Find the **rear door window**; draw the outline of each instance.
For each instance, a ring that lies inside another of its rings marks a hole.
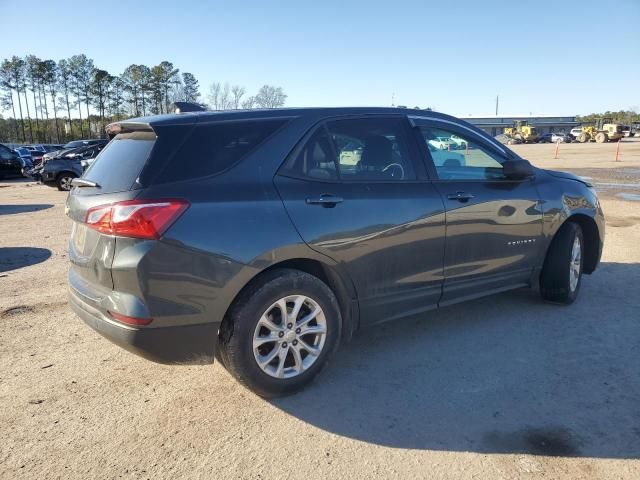
[[[84,178],[97,183],[101,188],[95,193],[109,193],[129,190],[134,184],[146,162],[156,141],[156,133],[144,131],[120,134],[110,141],[98,156],[95,161],[85,173]]]
[[[415,180],[416,176],[413,167],[405,124],[405,120],[400,118],[364,118],[360,119],[338,120],[327,122],[327,128],[333,140],[336,150],[341,180],[356,181],[392,181]]]
[[[404,118],[388,118],[372,117],[334,120],[320,126],[301,148],[295,156],[289,158],[280,171],[286,175],[317,180],[331,181],[335,180],[359,182],[390,182],[415,180],[416,176],[409,142],[409,138]]]
[[[337,169],[336,154],[333,142],[325,126],[323,125],[315,131],[300,150],[296,156],[291,158],[287,163],[284,169],[288,174],[297,177],[305,177],[318,180],[329,181],[337,180],[338,176]]]

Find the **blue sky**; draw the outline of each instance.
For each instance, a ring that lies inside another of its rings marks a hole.
[[[129,63],[155,64],[169,59],[181,70],[196,74],[204,94],[213,80],[245,85],[251,93],[266,83],[282,86],[288,95],[287,106],[390,105],[394,93],[396,104],[427,107],[462,116],[494,114],[496,94],[500,95],[500,114],[576,114],[640,107],[640,0],[617,0],[614,5],[594,0],[552,2],[454,1],[287,1],[225,2],[145,0],[110,2],[102,1],[0,0],[0,13],[3,19],[0,58],[32,53],[42,58],[62,59],[77,53],[86,53],[99,67],[120,74]]]

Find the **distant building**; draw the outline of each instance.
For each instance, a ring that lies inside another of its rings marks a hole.
[[[480,128],[489,134],[495,136],[503,133],[505,128],[511,127],[516,120],[522,120],[526,121],[531,125],[537,127],[539,134],[550,133],[554,132],[567,133],[573,128],[579,125],[575,116],[520,116],[490,117],[461,117],[460,118],[473,124]]]

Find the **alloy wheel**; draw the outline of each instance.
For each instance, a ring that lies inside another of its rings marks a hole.
[[[65,176],[60,179],[60,186],[63,190],[67,191],[71,189],[71,183],[73,179],[74,178]]]
[[[255,360],[262,371],[272,377],[279,378],[290,378],[300,375],[314,364],[322,352],[326,340],[327,328],[326,318],[322,309],[316,301],[306,295],[292,295],[281,298],[274,303],[263,313],[256,326],[253,338],[253,351]]]
[[[576,290],[580,276],[581,270],[581,263],[582,259],[581,252],[581,244],[580,240],[577,235],[574,240],[571,254],[570,269],[570,288],[572,292]]]

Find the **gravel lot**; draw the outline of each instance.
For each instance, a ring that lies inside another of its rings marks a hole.
[[[71,312],[66,299],[66,244],[70,223],[64,215],[65,193],[30,182],[5,180],[0,183],[0,478],[351,478],[474,478],[485,479],[540,478],[640,478],[640,222],[640,138],[623,142],[622,162],[614,163],[615,144],[560,145],[560,159],[553,160],[555,145],[518,145],[513,148],[539,166],[567,169],[591,178],[601,192],[608,227],[603,262],[595,275],[585,277],[579,301],[568,308],[542,303],[536,293],[525,289],[432,312],[425,318],[390,324],[359,333],[309,389],[293,397],[266,402],[239,386],[219,365],[196,367],[165,367],[142,360],[114,346],[89,329]]]

